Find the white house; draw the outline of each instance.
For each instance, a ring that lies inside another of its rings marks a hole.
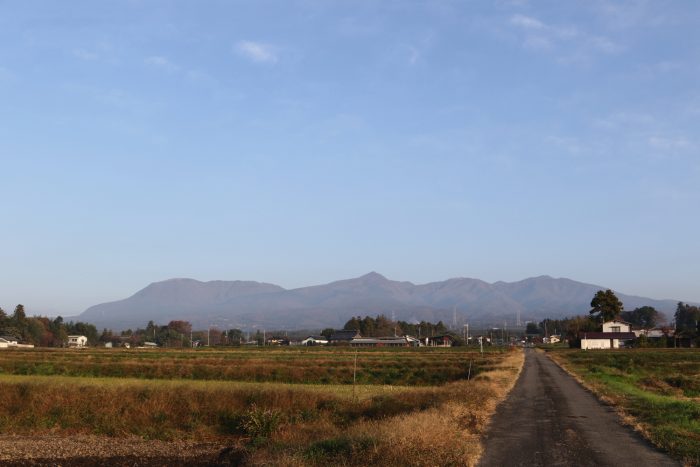
[[[602,325],[603,332],[630,332],[630,324],[626,322],[617,320],[606,322]]]
[[[11,336],[0,336],[0,344],[6,344],[4,345],[0,345],[0,347],[17,347],[18,343],[17,339]]]
[[[327,345],[329,341],[328,340],[325,336],[310,336],[305,339],[301,341],[301,345],[308,346],[323,345]]]
[[[9,342],[6,340],[2,338],[0,338],[0,348],[8,348],[9,346]]]
[[[630,324],[622,321],[615,320],[603,323],[602,332],[580,332],[579,337],[581,341],[581,349],[618,349],[625,340],[630,340],[636,337],[634,333],[630,331]]]
[[[73,348],[83,348],[87,346],[87,337],[82,335],[69,335],[68,338],[68,347]]]

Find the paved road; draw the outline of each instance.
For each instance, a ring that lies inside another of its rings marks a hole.
[[[484,467],[521,466],[679,466],[680,464],[651,447],[643,438],[619,422],[619,418],[611,408],[600,403],[597,399],[541,352],[527,349],[524,367],[516,386],[506,400],[497,410],[485,442],[485,452],[480,465]]]

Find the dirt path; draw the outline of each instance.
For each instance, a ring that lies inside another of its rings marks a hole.
[[[651,447],[642,437],[620,423],[619,417],[611,408],[602,404],[576,381],[542,353],[527,349],[525,363],[518,382],[504,403],[498,408],[486,438],[484,455],[480,463],[481,467],[502,466],[660,466],[679,466],[680,464]]]

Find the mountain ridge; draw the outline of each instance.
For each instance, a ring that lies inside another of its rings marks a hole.
[[[453,321],[456,312],[459,324],[467,322],[484,325],[509,321],[514,324],[519,314],[522,321],[561,317],[588,313],[590,302],[596,291],[607,287],[544,275],[513,282],[498,281],[491,283],[478,279],[461,277],[422,284],[393,280],[373,271],[359,277],[334,281],[324,284],[288,289],[270,283],[251,281],[227,281],[217,280],[204,282],[189,278],[174,278],[152,283],[127,298],[90,307],[74,318],[93,323],[100,328],[121,329],[143,327],[150,320],[160,324],[179,319],[192,322],[195,327],[214,325],[224,328],[311,329],[340,326],[353,316],[385,314],[404,320]],[[671,316],[678,300],[658,300],[615,292],[628,309],[649,305]]]

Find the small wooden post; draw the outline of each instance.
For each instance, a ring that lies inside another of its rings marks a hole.
[[[358,350],[356,349],[355,357],[354,357],[353,378],[353,401],[357,400],[356,399],[356,387],[355,389],[356,383],[356,372],[357,366]]]

